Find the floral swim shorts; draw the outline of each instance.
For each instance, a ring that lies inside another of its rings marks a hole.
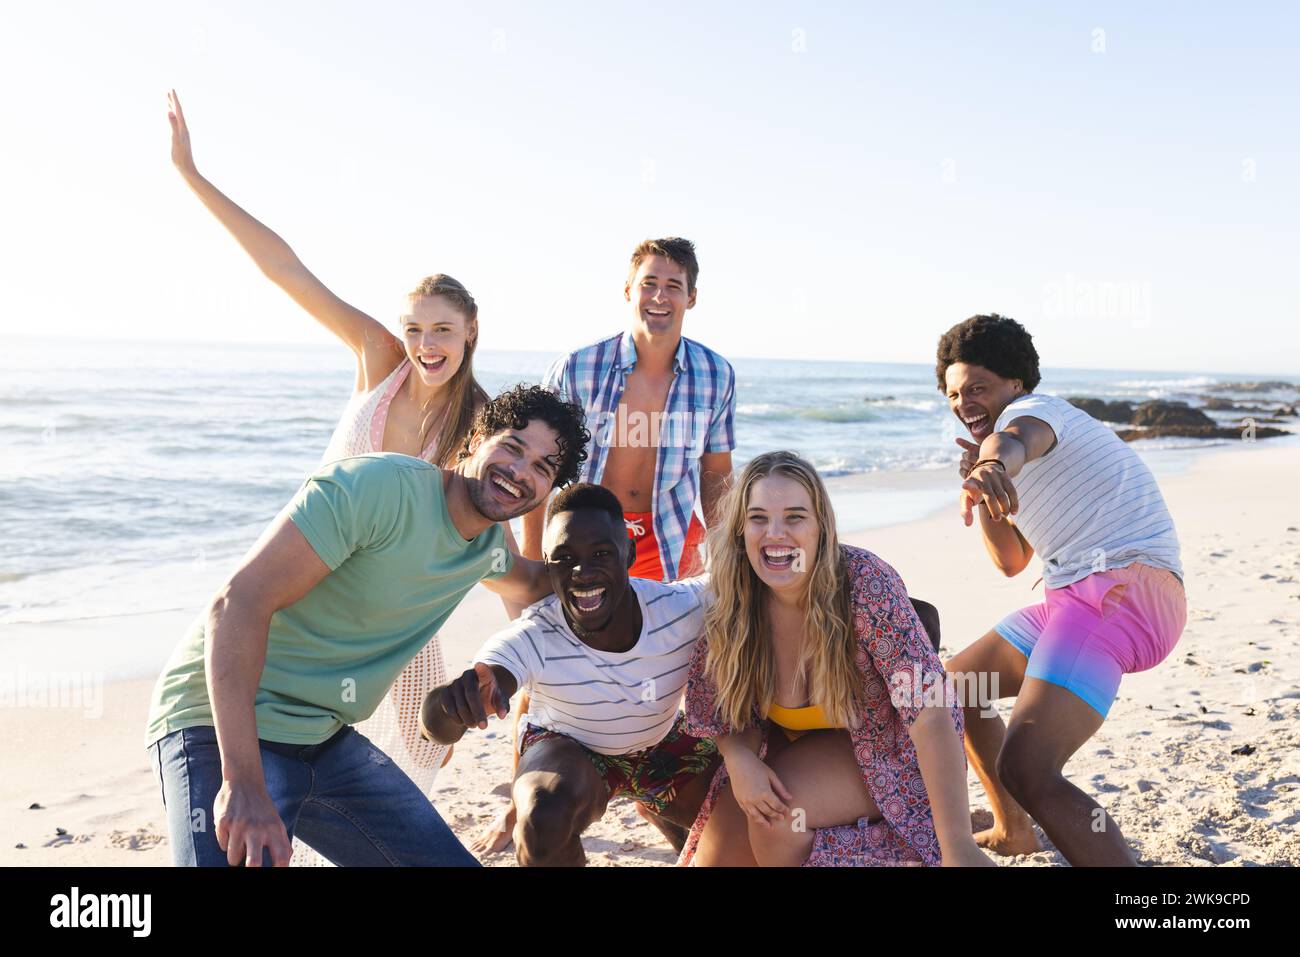
[[[530,746],[549,738],[565,738],[582,748],[607,786],[610,797],[627,795],[660,815],[674,799],[679,789],[697,776],[713,769],[717,749],[713,738],[696,738],[685,731],[685,715],[679,713],[670,731],[656,746],[639,751],[618,755],[603,754],[587,748],[568,735],[529,724],[520,739],[520,754],[525,753]]]

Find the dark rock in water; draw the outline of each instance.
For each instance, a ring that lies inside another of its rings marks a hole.
[[[1134,411],[1132,404],[1125,401],[1108,401],[1100,399],[1084,397],[1070,397],[1066,400],[1099,421],[1128,424],[1132,422]]]
[[[1210,396],[1202,398],[1202,407],[1207,410],[1214,411],[1243,412],[1258,412],[1263,410],[1263,406],[1259,403],[1243,404],[1231,400]]]
[[[862,400],[867,403],[878,402],[884,402],[895,401],[895,397],[891,395],[884,396],[867,396]]]
[[[1219,392],[1245,392],[1249,393],[1283,391],[1289,390],[1300,391],[1300,386],[1293,383],[1275,380],[1235,383],[1219,383],[1205,387],[1208,391]]]
[[[1201,400],[1203,409],[1210,411],[1231,412],[1277,416],[1295,416],[1297,412],[1294,406],[1277,405],[1265,402],[1242,402],[1211,396],[1203,396]]]
[[[1116,429],[1117,436],[1127,442],[1142,439],[1174,437],[1182,437],[1208,439],[1228,439],[1243,440],[1245,428],[1227,428],[1216,426],[1155,426],[1144,429]],[[1290,435],[1295,433],[1268,426],[1259,426],[1254,429],[1254,437],[1258,439]]]
[[[1213,426],[1217,423],[1201,410],[1193,408],[1184,402],[1161,400],[1151,400],[1137,406],[1130,421],[1132,425],[1145,426]]]

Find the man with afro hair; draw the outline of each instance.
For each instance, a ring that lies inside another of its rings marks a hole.
[[[1153,668],[1169,655],[1184,629],[1186,606],[1177,533],[1155,479],[1138,455],[1106,426],[1059,397],[1037,393],[1040,360],[1029,333],[1013,319],[993,314],[974,316],[952,327],[939,340],[936,371],[938,386],[971,439],[962,439],[960,510],[967,527],[977,511],[986,550],[999,571],[1009,577],[1021,573],[1036,551],[1043,562],[1044,601],[1011,614],[946,664],[950,673],[995,675],[996,682],[957,682],[958,688],[993,687],[996,695],[1017,697],[1008,726],[980,701],[965,700],[966,751],[991,800],[994,826],[976,835],[977,844],[1009,856],[1041,850],[1031,816],[1072,865],[1135,865],[1134,856],[1116,824],[1095,801],[1062,775],[1064,763],[1102,726],[1124,674]]]

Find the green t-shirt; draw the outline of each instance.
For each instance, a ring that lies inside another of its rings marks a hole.
[[[344,459],[322,468],[305,483],[284,511],[331,572],[300,600],[274,614],[270,621],[266,661],[254,700],[259,739],[285,743],[312,744],[322,743],[343,726],[364,720],[376,710],[394,680],[438,629],[476,582],[505,574],[514,562],[498,524],[468,542],[459,536],[446,507],[442,470],[412,456],[378,453]],[[181,728],[214,724],[206,684],[204,655],[207,623],[206,611],[193,623],[167,663],[154,688],[147,727],[147,744]]]

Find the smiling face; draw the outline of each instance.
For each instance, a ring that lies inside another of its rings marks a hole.
[[[553,485],[560,456],[560,448],[555,430],[541,419],[532,419],[524,430],[508,429],[485,438],[475,437],[471,442],[472,456],[464,472],[471,501],[481,515],[493,522],[505,521],[530,511],[544,502]]]
[[[745,551],[751,566],[762,582],[775,591],[798,595],[806,588],[813,562],[817,553],[821,532],[810,493],[799,481],[786,475],[770,474],[753,482],[745,509],[743,531]]]
[[[625,298],[633,307],[635,324],[653,336],[679,334],[685,311],[695,305],[696,291],[687,291],[688,278],[686,270],[665,256],[655,255],[644,258],[625,287]]]
[[[467,318],[463,310],[441,296],[413,296],[407,300],[406,308],[399,320],[405,350],[414,370],[423,384],[432,388],[443,386],[456,374],[465,358],[467,343],[477,335],[477,322]]]
[[[945,392],[952,410],[977,443],[992,433],[995,422],[1009,403],[1018,396],[1026,394],[1019,379],[1004,379],[983,366],[958,362],[949,366],[945,373]]]
[[[558,512],[547,522],[544,539],[544,558],[555,594],[560,597],[566,617],[578,632],[594,633],[608,628],[620,611],[626,612],[630,590],[628,570],[633,561],[634,551],[622,521],[616,522],[608,512],[593,508],[578,508],[572,511]]]

